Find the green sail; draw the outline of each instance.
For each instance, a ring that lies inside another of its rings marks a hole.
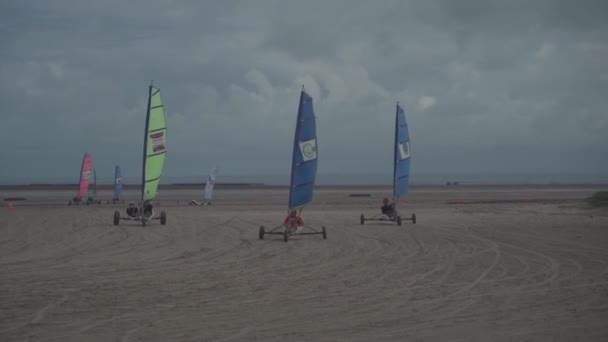
[[[160,93],[160,89],[150,84],[149,91],[149,95],[148,108],[146,122],[146,131],[144,146],[142,201],[151,200],[156,196],[158,186],[162,173],[166,155],[166,125],[165,114]]]

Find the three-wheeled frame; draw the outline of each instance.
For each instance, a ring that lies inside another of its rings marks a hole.
[[[297,232],[297,228],[284,224],[282,224],[275,227],[268,231],[265,230],[265,226],[261,225],[259,229],[259,239],[263,240],[265,234],[274,235],[282,235],[285,242],[288,242],[289,237],[293,236],[304,235],[322,235],[323,239],[327,239],[327,231],[325,226],[321,226],[321,229],[306,225],[302,225],[303,230],[306,229],[306,231]],[[302,212],[302,208],[300,208],[298,216]],[[289,209],[288,213],[292,211]]]
[[[140,207],[137,215],[133,216],[121,216],[119,211],[114,211],[113,222],[115,226],[119,225],[120,220],[135,221],[140,221],[142,224],[142,226],[145,226],[147,221],[156,220],[160,220],[161,225],[166,225],[166,215],[165,211],[161,211],[160,217],[154,217],[154,211],[148,216],[144,214],[142,208]]]
[[[394,215],[378,214],[369,218],[366,218],[364,214],[360,214],[360,223],[361,225],[365,224],[366,221],[377,221],[392,222],[396,222],[400,227],[402,224],[402,220],[406,220],[412,221],[413,224],[416,224],[416,215],[413,213],[410,218],[399,216],[401,215]]]
[[[261,225],[259,229],[259,239],[263,241],[265,234],[276,235],[282,235],[285,242],[287,242],[291,236],[308,235],[322,235],[323,239],[327,239],[327,231],[325,226],[322,226],[320,230],[316,228],[307,225],[301,226],[308,231],[296,232],[296,229],[282,225],[277,226],[268,231],[265,230],[265,226]]]

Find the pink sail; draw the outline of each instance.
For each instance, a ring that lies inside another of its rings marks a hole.
[[[79,189],[78,197],[81,198],[85,197],[87,195],[89,184],[90,184],[93,171],[91,154],[85,153],[83,160],[82,165],[80,176]]]

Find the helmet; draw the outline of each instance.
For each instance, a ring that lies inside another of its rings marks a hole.
[[[130,201],[128,205],[130,207],[134,207],[135,205],[136,204],[132,201]]]
[[[292,217],[296,217],[297,215],[297,211],[295,210],[291,210],[293,211],[290,211],[289,215]]]
[[[385,205],[389,203],[389,199],[388,198],[384,198],[383,200],[383,204],[385,204]]]

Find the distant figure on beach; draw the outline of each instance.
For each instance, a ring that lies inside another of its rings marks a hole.
[[[296,210],[292,210],[287,217],[284,222],[284,225],[286,229],[291,229],[296,228],[296,233],[300,232],[302,230],[304,223],[301,217],[298,215]]]
[[[394,204],[395,203],[390,203],[389,199],[388,198],[384,198],[383,201],[383,205],[381,208],[382,214],[389,218],[395,215]]]

